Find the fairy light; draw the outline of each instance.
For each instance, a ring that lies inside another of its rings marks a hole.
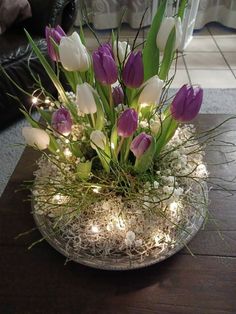
[[[72,155],[72,153],[69,148],[65,148],[63,154],[64,152],[64,156],[67,158],[71,157]]]
[[[46,98],[45,100],[45,104],[50,104],[50,102],[49,98]]]
[[[34,105],[38,103],[38,98],[36,97],[32,97],[32,102]]]
[[[93,233],[99,233],[99,229],[97,225],[92,225],[91,230]]]
[[[99,192],[100,194],[101,187],[99,186],[95,186],[92,190],[93,192],[98,194]]]
[[[140,106],[141,109],[148,107],[150,105],[147,103],[141,103]]]
[[[111,143],[111,149],[114,150],[115,148],[115,147],[114,143]]]
[[[52,199],[53,201],[54,202],[58,204],[62,204],[65,203],[66,197],[59,193],[55,195],[54,195]]]
[[[169,208],[171,212],[173,215],[174,216],[178,215],[177,214],[178,207],[178,203],[174,201],[175,202],[172,202],[169,206]]]
[[[206,166],[204,164],[200,164],[200,166],[199,164],[196,170],[197,170],[197,175],[200,177],[206,177],[208,174]]]

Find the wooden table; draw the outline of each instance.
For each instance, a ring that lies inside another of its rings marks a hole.
[[[15,241],[15,236],[34,227],[34,223],[31,213],[30,203],[24,201],[27,197],[27,191],[16,192],[23,180],[32,179],[33,161],[37,158],[37,154],[27,149],[18,164],[0,201],[0,314],[17,313],[64,313],[100,313],[104,314],[129,313],[139,314],[162,313],[184,314],[188,313],[211,314],[236,313],[236,194],[230,196],[230,191],[236,191],[236,184],[231,182],[224,182],[229,192],[224,191],[216,185],[210,193],[210,212],[217,224],[211,219],[203,231],[199,232],[189,245],[196,257],[191,256],[186,249],[165,261],[154,266],[139,270],[124,272],[116,272],[96,270],[71,262],[64,266],[65,259],[45,242],[39,244],[31,250],[27,250],[28,245],[41,237],[37,230]],[[212,175],[223,178],[229,181],[236,175],[236,162],[217,164],[227,158],[217,143],[215,147],[208,147],[207,158]],[[203,115],[195,122],[200,129],[208,128],[228,117],[221,115]],[[221,134],[221,140],[236,143],[236,130]],[[223,127],[223,133],[227,130],[236,129],[236,120],[232,120]],[[236,152],[227,155],[228,160],[236,159]],[[211,152],[212,149],[220,149],[222,152]],[[231,150],[229,146],[223,150]],[[220,230],[224,240],[219,235]]]

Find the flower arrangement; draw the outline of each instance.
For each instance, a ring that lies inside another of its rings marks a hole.
[[[204,145],[196,139],[194,126],[187,124],[196,117],[202,104],[203,92],[202,88],[186,85],[182,86],[173,98],[168,99],[167,93],[173,79],[169,74],[172,63],[177,61],[177,50],[181,40],[182,31],[181,27],[186,1],[181,1],[176,17],[165,17],[166,1],[163,0],[160,5],[149,32],[143,50],[136,44],[136,40],[132,43],[119,41],[119,31],[113,32],[111,43],[100,44],[91,56],[87,49],[82,27],[79,35],[76,31],[68,37],[59,25],[55,28],[46,27],[46,37],[49,55],[56,65],[56,74],[27,33],[28,38],[35,52],[57,89],[59,96],[56,100],[43,89],[39,97],[33,99],[33,105],[42,116],[39,122],[33,119],[29,112],[23,111],[31,126],[23,128],[22,133],[28,145],[43,152],[39,161],[32,190],[34,203],[34,215],[44,237],[68,257],[91,266],[117,269],[139,267],[144,263],[151,263],[169,256],[186,243],[200,226],[203,220],[207,203],[207,190],[204,182],[208,174],[203,161]],[[65,89],[60,79],[62,74],[67,80]]]

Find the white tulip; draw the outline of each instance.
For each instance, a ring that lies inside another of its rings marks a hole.
[[[84,83],[80,85],[77,85],[76,102],[78,106],[79,111],[86,114],[92,114],[96,112],[97,110],[96,103],[93,94],[94,90],[93,90],[92,86],[87,83]]]
[[[23,127],[22,130],[22,134],[25,139],[26,143],[30,146],[32,146],[38,148],[39,150],[43,150],[47,148],[48,147],[50,142],[50,138],[46,131],[45,131],[41,129],[30,127]]]
[[[156,41],[157,47],[161,50],[159,51],[164,51],[168,38],[174,26],[175,26],[176,34],[175,49],[178,49],[180,45],[182,38],[182,25],[180,17],[176,18],[172,17],[164,17],[159,30],[157,34]]]
[[[99,149],[105,150],[106,142],[106,137],[103,132],[99,130],[95,130],[94,132],[93,130],[90,136],[91,143],[91,147],[96,150],[96,149],[101,148]]]
[[[142,91],[140,94],[138,102],[142,105],[143,104],[144,106],[150,104],[154,104],[159,102],[160,97],[164,83],[164,81],[159,79],[160,78],[156,75],[155,75],[145,82],[143,85],[144,86]]]
[[[72,35],[68,36],[62,37],[59,45],[59,54],[60,60],[64,68],[69,71],[79,71],[83,72],[89,69],[90,63],[90,57],[85,46],[82,43],[79,35],[77,32],[73,32]]]
[[[125,58],[127,58],[129,55],[131,51],[130,45],[125,41],[121,42],[122,41],[118,41],[118,48],[117,45],[117,41],[114,41],[113,48],[113,53],[115,57],[116,63],[119,64],[119,62],[122,63],[124,62]]]

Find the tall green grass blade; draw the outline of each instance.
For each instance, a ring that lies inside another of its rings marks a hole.
[[[158,10],[154,18],[150,29],[148,33],[146,42],[143,51],[144,74],[144,77],[145,81],[147,80],[158,73],[159,65],[159,50],[156,45],[156,37],[160,27],[165,12],[167,0],[163,0],[160,5]]]

